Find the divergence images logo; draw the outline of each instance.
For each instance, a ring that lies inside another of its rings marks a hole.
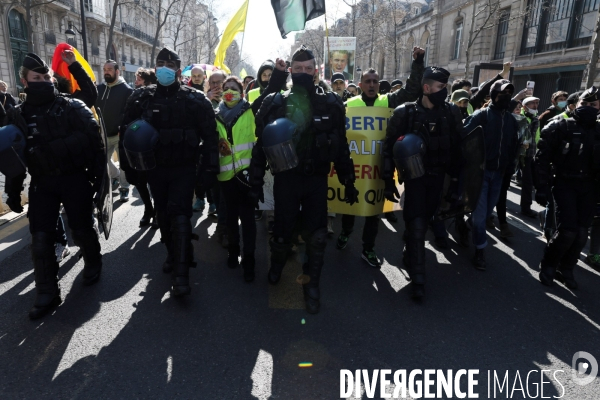
[[[587,352],[583,351],[578,351],[580,352],[575,353],[572,359],[572,378],[575,383],[579,385],[584,386],[589,384],[595,379],[598,374],[598,363],[594,356]],[[589,375],[585,375],[586,372],[591,365],[591,369]],[[578,364],[578,359],[583,359],[586,361],[580,361]]]

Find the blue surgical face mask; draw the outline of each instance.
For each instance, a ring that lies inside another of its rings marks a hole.
[[[176,72],[171,69],[167,67],[157,67],[156,70],[156,76],[159,84],[163,86],[169,86],[175,82],[176,74]]]
[[[567,101],[559,101],[557,104],[558,107],[562,109],[564,109],[567,105]]]

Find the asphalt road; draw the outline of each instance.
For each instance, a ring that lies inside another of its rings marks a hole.
[[[519,188],[512,188],[509,200],[510,220],[515,237],[509,241],[500,241],[497,230],[489,233],[488,271],[476,271],[470,263],[474,248],[464,249],[451,240],[451,248],[442,252],[427,244],[428,279],[426,300],[421,304],[411,302],[406,274],[401,265],[403,223],[381,222],[376,249],[384,263],[380,271],[370,268],[360,259],[362,222],[360,218],[346,250],[335,250],[335,235],[329,241],[322,281],[322,306],[320,314],[313,316],[304,312],[301,288],[295,281],[303,251],[290,259],[279,286],[270,287],[265,276],[269,267],[266,225],[264,219],[258,223],[257,280],[250,284],[243,282],[241,269],[233,270],[226,268],[227,253],[215,240],[216,219],[196,212],[193,221],[200,240],[194,243],[198,268],[191,271],[192,295],[182,300],[169,297],[170,278],[160,270],[165,254],[158,231],[137,228],[144,209],[136,196],[127,204],[116,203],[114,228],[109,241],[101,240],[104,266],[102,279],[92,287],[82,286],[82,262],[72,255],[61,264],[60,277],[63,304],[51,315],[34,322],[26,317],[35,297],[26,223],[19,219],[0,227],[0,366],[0,398],[107,399],[153,398],[236,399],[340,399],[340,370],[364,370],[368,378],[383,368],[394,372],[434,369],[444,371],[475,370],[473,392],[481,398],[543,398],[559,397],[566,399],[600,399],[600,378],[583,387],[573,380],[572,355],[585,350],[600,360],[600,274],[581,262],[576,272],[580,289],[572,292],[559,283],[550,289],[537,282],[537,268],[545,245],[535,220],[517,214]],[[373,397],[369,395],[371,385],[362,378],[357,398],[381,398],[379,385]],[[455,391],[441,394],[443,398],[459,398],[460,392]],[[467,391],[467,378],[459,379],[459,391]],[[495,385],[494,373],[501,384],[506,377],[503,392]],[[342,228],[339,216],[335,222],[336,234]],[[19,221],[18,230],[5,231]],[[414,390],[424,377],[418,374]],[[300,368],[302,362],[312,363],[311,367]],[[419,394],[406,392],[407,399]]]

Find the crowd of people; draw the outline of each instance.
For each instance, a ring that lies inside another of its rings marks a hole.
[[[550,108],[539,114],[539,99],[525,89],[518,92],[508,79],[511,63],[505,63],[499,75],[475,88],[467,79],[452,80],[445,68],[424,65],[424,49],[414,48],[410,76],[405,80],[382,81],[374,68],[362,70],[358,83],[349,82],[343,73],[334,73],[329,82],[320,78],[313,52],[302,45],[287,62],[279,58],[261,63],[256,76],[237,77],[220,70],[206,72],[198,63],[191,66],[188,78],[183,76],[179,55],[167,47],[158,52],[155,69],[138,69],[133,89],[122,79],[118,62],[108,59],[103,66],[104,82],[96,86],[67,49],[62,56],[79,88],[73,92],[65,78],[54,74],[42,59],[30,52],[25,58],[19,74],[27,96],[21,104],[4,90],[0,95],[0,112],[5,118],[0,133],[1,154],[12,154],[0,161],[0,171],[6,175],[7,204],[13,211],[23,212],[20,195],[26,169],[32,178],[28,209],[37,298],[28,316],[37,319],[61,303],[57,274],[60,261],[69,254],[60,208],[64,207],[75,244],[80,247],[84,261],[83,283],[90,286],[99,279],[102,269],[101,246],[93,209],[98,206],[108,174],[110,189],[119,192],[119,201],[128,202],[131,185],[135,186],[145,208],[139,226],[158,229],[168,254],[161,268],[171,276],[173,296],[190,294],[189,269],[194,266],[192,214],[205,211],[217,219],[216,238],[227,251],[226,265],[230,268],[242,267],[245,282],[255,280],[256,221],[262,219],[265,175],[272,174],[274,207],[266,212],[271,253],[268,282],[276,285],[295,245],[306,244],[303,274],[299,276],[308,313],[320,312],[320,281],[328,235],[333,235],[335,217],[327,208],[328,178],[332,169],[344,190],[343,201],[352,206],[360,198],[346,132],[347,109],[380,107],[392,109],[380,161],[386,200],[400,202],[398,184],[403,185],[404,253],[402,262],[410,277],[413,299],[422,300],[426,290],[425,236],[431,227],[438,249],[449,248],[446,219],[453,219],[459,245],[474,247],[473,265],[479,270],[486,270],[487,230],[496,229],[493,213],[495,207],[501,238],[514,236],[507,221],[507,195],[511,182],[521,187],[520,214],[538,219],[547,243],[540,265],[539,282],[549,286],[557,279],[571,289],[577,289],[574,270],[591,228],[591,247],[585,262],[600,269],[600,137],[597,133],[600,96],[595,86],[573,94],[559,91],[552,95]],[[362,260],[378,269],[382,264],[375,251],[380,215],[364,217]],[[340,251],[347,247],[357,216],[341,214],[341,228],[335,244]],[[391,211],[383,217],[395,224],[399,218]],[[532,211],[533,200],[545,208],[543,212]]]

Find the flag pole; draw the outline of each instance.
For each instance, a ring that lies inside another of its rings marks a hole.
[[[329,37],[328,26],[327,24],[326,9],[324,14],[325,18],[325,31],[327,47],[327,59],[329,62],[328,58],[330,54]],[[323,79],[326,79],[325,74],[324,74],[326,66],[324,64],[323,71]]]
[[[244,29],[242,38],[241,42],[240,51],[240,65],[242,61],[242,54],[246,27],[248,10],[249,8],[249,0],[245,0],[248,2],[248,6],[244,22]]]

